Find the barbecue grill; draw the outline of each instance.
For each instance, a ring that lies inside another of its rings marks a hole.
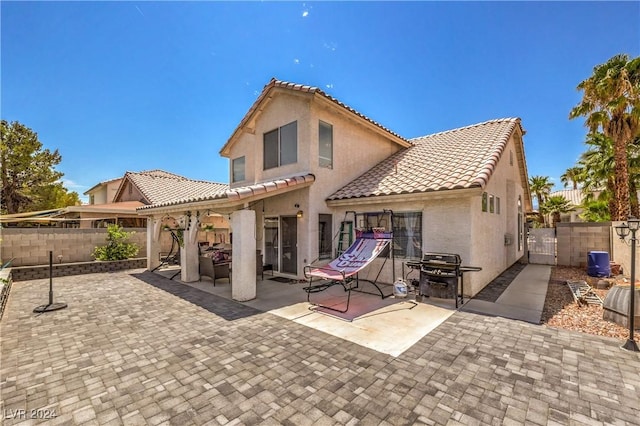
[[[465,266],[461,265],[461,258],[458,254],[446,253],[438,253],[428,252],[423,254],[421,262],[407,262],[407,266],[413,269],[420,269],[419,292],[420,296],[449,299],[455,299],[457,309],[458,306],[458,298],[463,304],[464,282],[464,272],[481,271],[481,267]]]

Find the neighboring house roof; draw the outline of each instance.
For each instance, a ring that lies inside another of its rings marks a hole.
[[[213,190],[202,187],[194,188],[190,197],[184,197],[180,196],[173,199],[138,208],[138,211],[193,202],[220,200],[225,199],[232,201],[237,201],[251,197],[269,193],[270,195],[281,192],[285,192],[303,184],[312,184],[315,180],[314,174],[307,174],[305,175],[295,176],[257,184],[231,189],[227,185],[223,188]]]
[[[493,120],[413,139],[413,146],[398,152],[383,161],[330,196],[327,200],[335,200],[386,195],[405,194],[479,187],[484,188],[492,174],[512,133],[516,128],[524,134],[519,117]]]
[[[118,177],[118,178],[111,179],[109,180],[103,181],[95,185],[83,193],[83,195],[87,195],[91,192],[100,187],[119,180],[123,178],[122,177]]]
[[[549,197],[556,196],[563,196],[567,200],[574,206],[580,206],[583,202],[587,195],[582,189],[563,189],[550,193]],[[597,197],[601,191],[593,191],[592,193],[594,197]]]
[[[283,81],[272,78],[268,84],[264,87],[261,93],[240,122],[229,139],[220,151],[221,156],[227,154],[229,148],[235,139],[236,135],[240,133],[253,120],[256,115],[261,113],[267,102],[271,99],[273,90],[282,89],[317,95],[331,102],[331,103],[352,115],[366,121],[385,133],[404,147],[411,145],[405,138],[385,127],[363,114],[350,107],[316,87]]]
[[[119,199],[121,193],[124,189],[126,181],[130,181],[138,189],[145,199],[144,203],[153,205],[169,203],[175,200],[185,200],[185,201],[198,199],[203,194],[221,193],[229,188],[229,184],[189,179],[179,175],[160,170],[151,170],[140,172],[126,172],[116,195],[115,199]]]

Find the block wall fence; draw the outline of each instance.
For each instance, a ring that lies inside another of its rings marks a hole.
[[[612,222],[603,222],[601,223],[556,223],[557,250],[557,265],[580,267],[587,267],[588,255],[589,251],[605,251],[610,253],[610,260],[614,260],[612,257]]]
[[[95,248],[106,244],[107,228],[86,229],[66,228],[0,228],[0,260],[3,264],[12,259],[11,263],[12,267],[28,266],[49,264],[49,251],[53,251],[53,260],[54,264],[63,263],[88,262],[94,260],[92,254]],[[125,228],[126,232],[133,232],[128,242],[136,243],[140,249],[137,257],[146,257],[146,228]],[[171,246],[171,235],[167,232],[161,232],[161,246],[163,252],[168,252]],[[57,257],[61,255],[61,260]]]

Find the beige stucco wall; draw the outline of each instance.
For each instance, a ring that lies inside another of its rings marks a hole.
[[[92,204],[104,204],[113,202],[118,188],[122,180],[123,179],[118,179],[102,185],[87,194],[87,195],[95,197]]]
[[[515,136],[512,136],[496,166],[490,180],[484,190],[489,195],[500,198],[500,213],[482,212],[482,193],[472,199],[469,211],[473,229],[471,262],[475,266],[481,266],[484,270],[469,275],[473,277],[472,291],[478,292],[489,282],[522,257],[525,252],[524,240],[520,248],[518,244],[518,197],[522,200],[523,205],[522,209],[524,213],[524,186],[520,176],[520,172],[515,151]]]
[[[345,114],[338,114],[334,108],[329,108],[320,103],[312,102],[310,95],[293,92],[280,94],[271,100],[255,121],[254,132],[242,131],[237,140],[230,148],[230,177],[231,187],[243,186],[299,174],[313,173],[316,177],[316,182],[322,182],[322,188],[318,190],[315,184],[313,197],[321,197],[322,201],[329,195],[401,148],[398,144],[383,135],[370,131],[363,125]],[[297,162],[263,171],[263,134],[297,120]],[[331,169],[319,166],[318,155],[319,123],[320,119],[333,126],[333,165]],[[232,182],[232,160],[245,156],[245,180],[241,182]]]
[[[140,191],[131,182],[127,180],[124,186],[120,196],[118,200],[119,202],[128,201],[141,201],[145,199],[144,195],[140,193]]]
[[[299,209],[305,214],[297,220],[298,243],[297,252],[298,276],[302,276],[304,266],[318,257],[318,214],[333,212],[324,201],[331,194],[401,148],[398,144],[378,133],[369,130],[344,114],[315,102],[311,102],[312,97],[307,94],[285,92],[271,99],[255,121],[253,132],[243,131],[230,149],[229,160],[245,156],[245,181],[230,183],[233,188],[300,174],[313,173],[316,179],[312,186],[258,202],[253,208],[256,212],[256,228],[255,235],[257,248],[264,251],[264,238],[263,217],[295,216]],[[297,163],[263,171],[263,134],[267,132],[297,120]],[[319,167],[319,120],[333,125],[333,168]],[[230,182],[232,169],[230,162]]]
[[[620,240],[615,231],[614,227],[621,225],[624,221],[616,221],[611,223],[610,233],[611,237],[611,245],[610,260],[622,265],[623,275],[629,278],[631,273],[631,244],[630,240],[631,236],[630,234],[625,241]],[[640,232],[635,233],[637,238],[636,247],[635,271],[636,279],[637,281],[640,277],[640,248],[638,245],[638,241],[640,241]]]
[[[88,195],[93,195],[93,204],[105,204],[108,202],[107,199],[107,190],[106,186],[102,186],[96,191]]]
[[[232,188],[270,180],[299,173],[309,173],[309,147],[307,141],[309,141],[309,101],[300,94],[292,94],[286,93],[273,98],[256,119],[253,133],[246,131],[241,132],[236,142],[230,148],[229,159],[229,181]],[[298,138],[297,151],[297,163],[285,165],[263,171],[263,134],[297,120],[297,134]],[[243,156],[245,157],[245,180],[240,182],[232,182],[232,160]]]
[[[230,222],[228,217],[216,215],[217,216],[206,216],[201,219],[200,229],[198,233],[198,242],[209,242],[210,244],[221,243],[229,243],[230,231]],[[210,230],[208,231],[204,229],[204,225],[210,225],[214,226],[214,230]]]

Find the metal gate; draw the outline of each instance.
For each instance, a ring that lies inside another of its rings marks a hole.
[[[537,264],[554,265],[556,264],[556,232],[555,228],[533,228],[529,230],[527,243],[528,245],[528,257],[529,263]]]

